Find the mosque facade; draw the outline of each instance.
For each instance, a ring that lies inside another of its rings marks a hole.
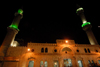
[[[87,21],[83,13],[84,12],[83,8],[78,6],[77,13],[80,17],[82,21],[82,27],[83,29],[86,33],[90,42],[90,44],[76,44],[74,40],[70,40],[58,39],[57,38],[56,43],[33,43],[31,42],[27,43],[27,47],[25,46],[18,46],[19,43],[16,41],[14,41],[15,37],[19,30],[18,27],[20,21],[23,16],[23,10],[21,9],[17,10],[19,11],[15,13],[15,17],[11,25],[8,27],[7,28],[8,31],[6,36],[1,46],[0,47],[0,67],[85,67],[100,66],[100,47],[96,40],[92,31],[91,28],[92,27],[90,22],[87,22]]]

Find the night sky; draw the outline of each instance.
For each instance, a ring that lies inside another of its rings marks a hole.
[[[100,6],[99,1],[92,1],[82,0],[84,1],[80,0],[82,1],[76,1],[60,2],[62,1],[56,2],[39,2],[21,3],[18,4],[17,2],[15,5],[15,3],[4,6],[1,7],[1,11],[0,26],[1,35],[0,36],[0,44],[2,44],[2,40],[3,42],[5,36],[7,32],[7,27],[11,24],[14,17],[14,13],[22,6],[23,6],[24,13],[23,14],[23,18],[20,22],[19,27],[20,31],[19,32],[16,36],[15,40],[17,40],[21,45],[22,46],[27,44],[27,42],[44,43],[55,43],[56,41],[56,39],[62,39],[75,40],[76,43],[81,44],[89,44],[89,42],[86,34],[84,30],[83,32],[81,25],[82,25],[82,22],[79,16],[77,16],[76,11],[76,4],[78,4],[82,7],[84,8],[84,13],[86,18],[88,22],[91,22],[92,28],[92,30],[99,44],[100,44],[100,28],[97,26],[100,26],[100,20],[99,22],[100,16]]]

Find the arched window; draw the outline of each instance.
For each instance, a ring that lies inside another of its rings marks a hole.
[[[86,54],[87,52],[86,48],[85,47],[84,50]]]
[[[41,52],[44,52],[44,48],[41,48]]]
[[[94,63],[93,59],[92,62],[93,63]]]
[[[99,65],[100,64],[100,60],[98,60]]]
[[[28,67],[34,67],[34,61],[29,61],[29,63]]]
[[[48,48],[45,48],[45,52],[47,53],[48,52]]]
[[[90,49],[88,47],[88,51],[90,54]]]
[[[43,67],[43,61],[40,62],[40,67]]]
[[[47,67],[48,66],[47,61],[45,61],[44,66],[45,67]]]
[[[88,63],[91,64],[90,60],[88,60]]]

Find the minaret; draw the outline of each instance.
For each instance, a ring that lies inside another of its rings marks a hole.
[[[12,22],[12,24],[8,27],[7,28],[7,33],[3,42],[0,48],[0,56],[3,55],[1,56],[5,56],[6,53],[8,48],[10,48],[8,47],[13,45],[13,40],[14,42],[15,37],[19,30],[18,27],[19,23],[23,16],[23,10],[21,9],[19,9],[18,12],[15,13],[15,17]]]
[[[89,21],[88,23],[84,15],[84,11],[83,8],[78,5],[77,4],[78,9],[76,11],[77,15],[79,15],[81,19],[83,24],[82,25],[83,30],[85,31],[88,37],[89,41],[91,45],[98,45],[98,43],[91,29],[92,27],[91,23]]]

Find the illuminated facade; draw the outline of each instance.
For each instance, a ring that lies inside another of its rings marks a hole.
[[[100,66],[100,47],[96,41],[93,41],[93,43],[89,42],[92,44],[76,44],[74,40],[68,40],[58,39],[57,38],[56,43],[30,43],[32,42],[27,43],[27,47],[25,46],[17,46],[20,44],[16,41],[14,41],[15,37],[19,30],[18,27],[21,17],[22,19],[23,13],[22,15],[23,11],[22,9],[19,9],[17,13],[16,12],[15,17],[11,25],[7,28],[8,30],[8,32],[0,48],[0,67],[87,67],[95,65],[93,64]],[[81,19],[84,19],[82,20],[83,22],[83,26],[82,24],[83,30],[85,29],[85,28],[90,30],[89,25],[90,27],[90,22],[87,22],[83,13],[83,8],[78,8],[77,10],[77,14],[80,15]],[[94,36],[93,34],[90,36],[92,40],[96,40],[97,39],[93,38]],[[87,34],[91,34],[90,33],[93,31],[90,32],[87,30],[85,30],[85,31],[89,32]],[[88,35],[88,39],[89,37],[89,35]]]

